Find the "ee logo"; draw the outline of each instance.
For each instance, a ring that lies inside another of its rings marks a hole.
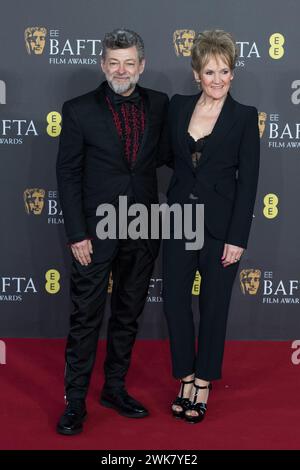
[[[48,113],[47,118],[47,124],[48,122],[47,131],[48,135],[52,137],[57,137],[60,135],[61,131],[61,125],[62,119],[61,114],[55,111]]]
[[[271,194],[267,194],[264,198],[264,206],[263,213],[266,218],[271,219],[275,218],[278,214],[278,209],[277,207],[279,200],[276,194],[275,194],[269,193]]]
[[[199,296],[200,292],[201,277],[199,272],[197,269],[195,276],[193,285],[192,290],[192,295]]]
[[[271,46],[269,49],[269,54],[272,59],[281,59],[283,56],[285,52],[283,45],[285,43],[285,39],[283,35],[280,33],[275,33],[270,36],[269,41],[269,42]]]
[[[60,282],[59,284],[60,277],[60,272],[54,269],[51,269],[46,272],[45,276],[46,282],[45,287],[46,291],[50,294],[54,294],[58,293],[60,289]]]

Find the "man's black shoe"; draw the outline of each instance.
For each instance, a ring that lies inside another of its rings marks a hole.
[[[76,399],[69,400],[64,412],[59,421],[56,429],[58,433],[66,435],[72,435],[79,434],[83,429],[83,422],[85,421],[87,414],[86,408],[84,400]]]
[[[101,394],[100,401],[101,404],[106,407],[115,409],[120,415],[131,418],[142,418],[148,416],[149,414],[148,410],[139,402],[129,395],[125,389],[118,390],[107,390],[103,389]]]

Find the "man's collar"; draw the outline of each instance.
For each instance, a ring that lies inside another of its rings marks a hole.
[[[127,96],[122,95],[117,93],[109,86],[108,82],[105,82],[105,93],[109,98],[116,106],[120,106],[124,103],[131,103],[138,107],[140,107],[139,106],[141,102],[141,96],[139,91],[139,87],[135,86],[135,87],[131,94]]]

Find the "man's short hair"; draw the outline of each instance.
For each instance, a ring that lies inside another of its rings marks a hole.
[[[135,46],[138,52],[139,61],[141,61],[145,58],[144,51],[144,43],[140,35],[133,31],[126,29],[116,29],[109,33],[106,33],[104,37],[103,44],[102,59],[105,60],[106,54],[107,49],[124,49],[129,48]]]

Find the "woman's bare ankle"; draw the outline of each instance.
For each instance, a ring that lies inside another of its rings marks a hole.
[[[188,381],[194,380],[195,376],[194,372],[193,374],[191,374],[182,378],[180,379],[185,382]]]

